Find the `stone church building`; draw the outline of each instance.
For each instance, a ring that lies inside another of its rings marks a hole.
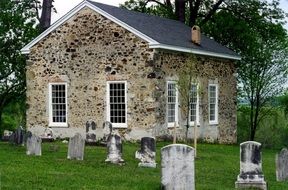
[[[48,126],[52,129],[55,135],[60,138],[73,136],[77,131],[85,135],[85,125],[87,121],[96,121],[97,138],[101,138],[102,126],[105,121],[110,121],[115,129],[127,140],[139,139],[145,136],[152,136],[157,137],[166,136],[173,133],[173,128],[176,122],[178,137],[184,137],[186,128],[184,119],[181,114],[179,96],[177,89],[177,72],[187,61],[192,53],[197,57],[197,84],[192,85],[191,94],[190,123],[194,126],[196,121],[199,138],[222,143],[236,143],[236,71],[235,62],[240,59],[238,55],[209,38],[199,33],[198,28],[192,38],[196,38],[196,43],[191,41],[191,28],[178,21],[157,17],[91,1],[84,0],[23,48],[22,53],[27,55],[27,129],[40,136]],[[191,127],[188,134],[189,138],[193,138],[193,128]],[[201,86],[201,93],[197,93],[197,85]]]

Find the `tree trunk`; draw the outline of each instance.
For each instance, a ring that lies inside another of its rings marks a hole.
[[[254,121],[253,122],[254,114],[254,101],[252,97],[252,100],[250,102],[250,135],[249,140],[253,141],[255,136],[254,125],[253,127]]]
[[[254,126],[250,126],[252,127],[250,133],[250,141],[254,141],[256,131]]]
[[[43,0],[42,9],[42,11],[40,21],[40,27],[41,31],[44,31],[45,30],[50,26],[51,22],[51,17],[52,5],[52,1],[54,0]]]
[[[255,114],[253,120],[253,130],[251,134],[250,139],[251,140],[253,141],[255,138],[256,131],[258,126],[258,119],[260,111],[260,97],[259,93],[257,93],[256,97]]]
[[[185,8],[186,10],[185,6],[186,8],[185,4],[185,0],[175,0],[175,12],[177,20],[181,21],[181,22],[185,23]]]
[[[189,26],[191,26],[191,27],[195,25],[196,24],[196,20],[198,15],[199,8],[201,3],[201,0],[196,0],[195,3],[193,0],[189,0],[189,11],[190,15],[189,20]],[[193,3],[193,1],[194,2],[194,6]]]

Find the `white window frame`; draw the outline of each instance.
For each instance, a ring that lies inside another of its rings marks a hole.
[[[208,89],[208,110],[209,124],[218,124],[218,103],[219,99],[218,94],[219,89],[218,88],[218,84],[209,84]],[[215,97],[216,95],[215,100],[215,118],[214,120],[210,120],[210,87],[211,87],[214,86],[215,88]]]
[[[106,104],[107,112],[107,118],[106,120],[112,123],[112,125],[112,127],[117,128],[127,128],[127,119],[128,121],[127,114],[127,81],[107,81],[106,88],[106,98],[107,106]],[[116,84],[114,83],[119,83],[124,84],[125,90],[125,123],[113,123],[111,122],[110,115],[110,84]]]
[[[67,93],[68,95],[67,88],[67,83],[65,82],[60,82],[58,83],[49,83],[49,126],[52,127],[68,127],[68,102]],[[53,122],[53,116],[52,99],[52,86],[55,85],[65,85],[65,97],[66,113],[65,118],[66,116],[66,122]]]
[[[167,81],[166,88],[166,105],[167,103],[166,110],[166,115],[167,123],[168,127],[174,127],[176,121],[176,123],[177,127],[178,125],[178,110],[179,108],[178,97],[177,82],[175,81]],[[168,88],[169,84],[174,84],[175,86],[176,99],[175,102],[176,100],[175,105],[175,121],[173,122],[169,122],[168,119]]]
[[[199,89],[199,85],[195,83],[192,83],[192,85],[195,85],[197,90],[196,93],[197,93],[196,97],[197,95],[196,99],[197,97],[196,104],[196,124],[198,125],[200,124],[199,111],[199,95],[198,91]],[[189,118],[190,126],[194,126],[195,125],[194,121],[191,121],[191,108],[189,104]]]

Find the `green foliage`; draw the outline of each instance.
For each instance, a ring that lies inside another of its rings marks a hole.
[[[288,90],[284,95],[279,97],[278,99],[281,106],[284,110],[285,116],[288,117]]]
[[[173,0],[175,1],[167,0],[162,0],[164,1],[159,0],[155,1],[156,0],[129,0],[124,2],[121,6],[130,10],[146,13],[163,17],[182,21],[186,23],[191,26],[195,25],[197,23],[203,23],[210,19],[211,15],[213,15],[216,10],[223,4],[223,0],[213,1],[215,0],[192,0],[184,1],[184,5],[182,0]],[[183,15],[180,13],[185,13]]]
[[[119,166],[105,163],[106,151],[106,147],[95,147],[85,146],[85,156],[83,161],[67,160],[67,144],[57,143],[42,143],[42,157],[25,156],[25,147],[12,146],[5,143],[0,143],[0,156],[1,164],[0,168],[1,178],[1,189],[91,189],[108,190],[112,189],[125,190],[153,190],[160,189],[161,175],[161,171],[160,149],[168,143],[158,143],[156,149],[157,163],[157,169],[149,168],[140,168],[137,166],[139,161],[134,158],[135,151],[139,149],[140,144],[123,143],[123,155],[126,162],[125,166]],[[195,161],[196,190],[230,190],[234,189],[234,184],[239,173],[239,146],[223,145],[198,144],[198,157]],[[269,190],[280,190],[288,189],[288,182],[277,182],[275,175],[275,155],[279,150],[274,150],[264,149],[262,155],[265,179],[269,185]]]
[[[177,83],[177,90],[179,93],[180,105],[181,115],[186,117],[186,142],[188,139],[188,129],[190,126],[190,118],[189,120],[191,102],[192,84],[195,84],[197,88],[198,88],[199,88],[199,84],[197,80],[198,75],[197,68],[197,60],[196,56],[192,55],[190,55],[187,60],[185,64],[180,68],[177,74],[178,78]],[[198,94],[198,90],[199,89],[196,89],[196,90]]]
[[[176,19],[176,17],[173,11],[174,8],[167,5],[163,6],[164,4],[163,5],[152,3],[147,2],[149,1],[143,0],[127,0],[129,1],[125,1],[124,4],[121,4],[120,7],[126,8],[126,9],[144,13],[155,15],[166,18],[175,19]]]
[[[280,148],[288,146],[287,137],[288,139],[288,119],[285,117],[283,109],[276,107],[267,107],[263,108],[266,112],[265,116],[259,124],[259,130],[257,130],[255,140],[261,143],[265,147],[272,148],[276,148],[280,149]],[[249,121],[250,115],[251,110],[249,106],[242,106],[238,108],[237,119],[237,139],[238,143],[240,143],[249,140],[249,134],[250,125]]]
[[[186,62],[179,70],[177,74],[178,78],[177,83],[177,89],[179,93],[180,96],[179,97],[182,111],[185,116],[188,114],[189,114],[190,103],[191,97],[191,92],[192,84],[196,84],[198,87],[198,83],[197,78],[199,73],[197,71],[197,60],[196,56],[192,55],[190,55]]]
[[[22,104],[26,103],[23,101],[13,101],[4,108],[2,118],[2,127],[0,132],[0,136],[1,136],[5,128],[7,130],[13,131],[18,127],[20,126],[25,127],[25,109],[22,109],[26,106]]]
[[[38,34],[38,30],[34,27],[36,23],[36,10],[32,7],[34,7],[35,0],[1,0],[0,3],[0,60],[0,127],[1,125],[1,120],[3,111],[6,106],[17,99],[23,99],[23,95],[25,91],[25,56],[21,55],[20,50],[23,46],[29,42],[34,37]]]
[[[230,0],[226,2],[227,8],[217,12],[207,24],[203,26],[203,30],[218,41],[242,55],[242,59],[238,63],[238,77],[240,94],[244,98],[249,101],[250,109],[250,140],[254,139],[258,127],[266,112],[265,107],[272,97],[279,95],[283,90],[283,85],[287,82],[288,66],[288,37],[286,31],[283,27],[283,20],[285,16],[284,12],[279,7],[279,1],[275,0],[271,2],[255,0],[239,1]]]

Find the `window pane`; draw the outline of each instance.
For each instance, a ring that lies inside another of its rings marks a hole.
[[[167,118],[169,123],[177,121],[176,120],[176,99],[177,101],[176,94],[176,84],[174,83],[168,83],[167,90],[167,115],[168,113]]]
[[[110,99],[109,105],[110,107],[110,121],[113,123],[125,123],[126,121],[126,105],[125,98],[126,100],[125,87],[125,83],[110,83],[109,86],[110,90],[109,88],[110,95],[109,93]]]
[[[193,84],[191,87],[190,98],[190,121],[192,122],[196,121],[197,107],[197,85]]]
[[[52,107],[52,121],[55,122],[65,123],[66,121],[66,94],[65,89],[66,91],[65,84],[53,84],[51,88],[52,90],[51,94],[52,98]]]
[[[216,114],[217,98],[217,92],[216,92],[217,90],[216,85],[209,85],[209,117],[210,121],[214,121],[216,120],[216,116],[217,112]]]

